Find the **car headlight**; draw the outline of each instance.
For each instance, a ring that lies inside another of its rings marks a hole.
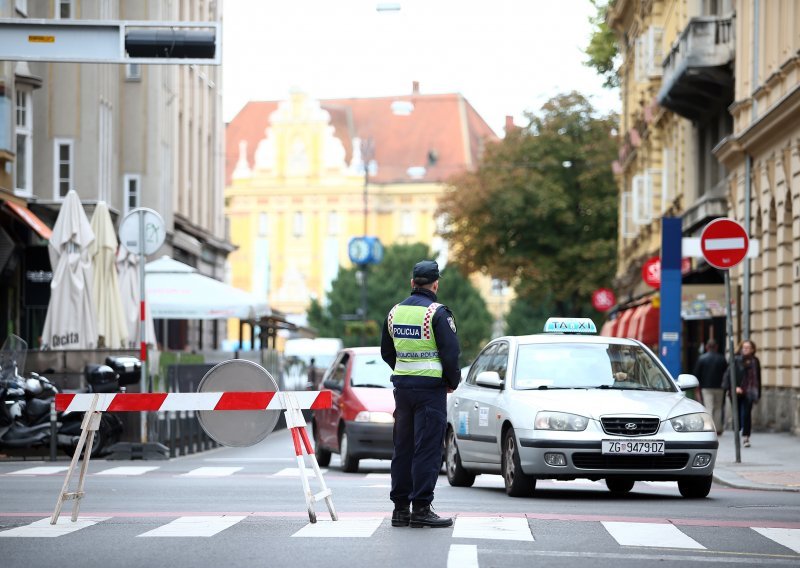
[[[573,431],[581,431],[585,430],[589,422],[588,418],[578,415],[560,412],[541,411],[537,413],[535,421],[535,429],[542,430]]]
[[[360,411],[355,418],[355,422],[384,423],[382,424],[390,423],[394,423],[394,419],[392,414],[385,412],[380,412]]]
[[[697,432],[714,431],[715,427],[711,415],[707,413],[701,412],[684,415],[670,419],[673,429],[677,432]]]

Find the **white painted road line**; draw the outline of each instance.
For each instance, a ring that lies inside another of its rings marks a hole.
[[[178,475],[178,477],[220,477],[229,476],[244,468],[240,467],[200,467],[183,474]]]
[[[8,475],[51,475],[61,473],[69,470],[68,466],[44,466],[40,467],[35,467],[9,472]]]
[[[366,479],[371,479],[390,480],[391,478],[391,474],[389,473],[369,473],[366,475]]]
[[[56,525],[51,525],[49,517],[32,523],[27,525],[8,530],[0,533],[0,537],[57,537],[77,531],[81,529],[89,527],[106,520],[111,517],[79,517],[77,521],[73,523],[68,516],[59,518]]]
[[[366,538],[371,537],[384,520],[384,517],[366,517],[362,518],[341,518],[337,521],[324,520],[320,520],[316,523],[309,523],[291,536],[294,537],[333,538]]]
[[[682,532],[673,524],[657,523],[613,522],[602,521],[602,524],[612,537],[622,546],[655,547],[660,547],[694,549],[702,549],[706,548]]]
[[[189,516],[187,517],[181,517],[167,524],[136,536],[143,537],[210,537],[238,523],[247,517],[243,516]]]
[[[285,468],[272,475],[272,477],[300,477],[300,472],[299,468]],[[306,468],[306,473],[308,477],[316,477],[314,470],[310,467]],[[323,475],[329,470],[321,468],[320,470]]]
[[[478,568],[479,566],[478,562],[477,547],[476,545],[468,545],[454,544],[450,546],[447,561],[447,568]]]
[[[98,472],[94,475],[121,476],[131,476],[142,475],[150,471],[159,469],[159,466],[120,466]]]
[[[754,531],[781,545],[794,551],[800,554],[800,529],[778,528],[766,528],[752,527]]]
[[[456,517],[453,533],[453,538],[488,539],[499,540],[512,540],[533,542],[534,539],[529,527],[527,518],[515,517]]]

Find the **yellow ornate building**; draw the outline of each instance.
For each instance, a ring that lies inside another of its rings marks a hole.
[[[615,167],[620,191],[619,260],[616,287],[623,309],[651,292],[641,280],[641,266],[648,257],[660,255],[661,217],[681,217],[684,237],[697,237],[710,219],[726,216],[739,220],[760,243],[760,255],[730,271],[734,285],[735,341],[754,339],[763,370],[764,400],[757,406],[756,424],[800,432],[800,269],[800,120],[800,5],[794,0],[615,0],[606,19],[617,34],[622,61],[620,68],[623,142]],[[686,265],[683,281],[683,368],[689,373],[705,339],[725,340],[721,275],[699,258]]]
[[[442,221],[434,217],[447,178],[476,165],[485,143],[498,138],[470,104],[459,94],[421,95],[415,83],[412,94],[394,97],[317,100],[297,91],[281,102],[249,102],[226,128],[227,154],[226,216],[230,224],[231,240],[239,248],[229,256],[232,284],[267,298],[271,307],[301,322],[312,298],[323,300],[340,267],[350,265],[347,249],[350,238],[367,234],[377,236],[383,244],[424,242],[435,251],[446,251],[446,244],[439,235]]]

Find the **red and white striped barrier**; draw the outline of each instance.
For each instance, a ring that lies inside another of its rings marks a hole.
[[[289,408],[284,395],[292,395],[301,409],[326,409],[332,407],[331,391],[291,391],[269,392],[242,392],[194,393],[119,393],[97,394],[56,394],[56,410],[68,412],[89,410],[95,397],[99,397],[95,410],[101,412],[142,411],[211,410],[218,411],[265,410],[284,410]]]

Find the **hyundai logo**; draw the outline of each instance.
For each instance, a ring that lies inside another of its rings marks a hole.
[[[634,430],[638,428],[637,424],[635,423],[627,423],[626,422],[625,427],[627,430]]]

